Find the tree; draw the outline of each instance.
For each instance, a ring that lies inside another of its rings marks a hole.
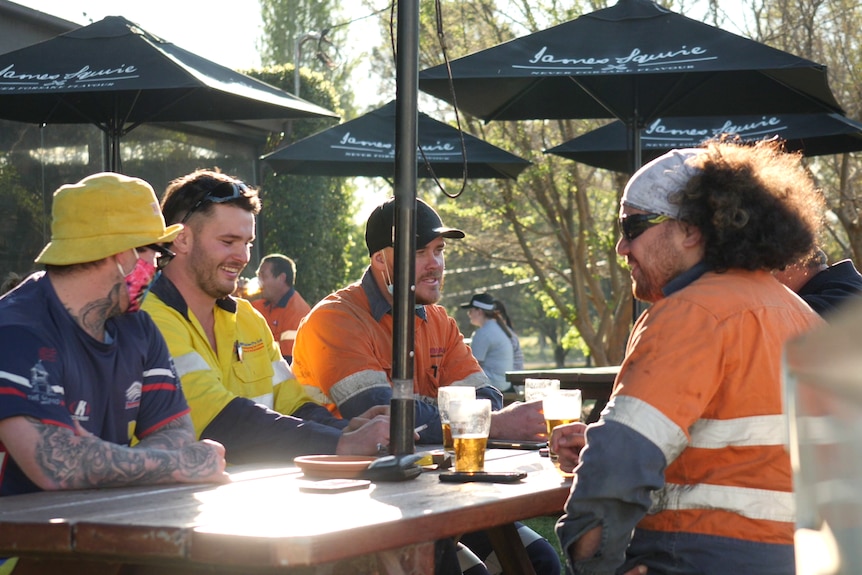
[[[296,287],[311,304],[345,283],[347,271],[347,251],[352,241],[350,216],[352,193],[341,179],[312,176],[277,175],[267,170],[262,187],[263,208],[259,219],[263,253],[282,253],[294,259],[297,266]],[[320,74],[303,73],[301,77],[303,93],[306,99],[328,109],[335,108],[336,98],[332,85],[324,80]],[[284,90],[293,80],[293,65],[280,65],[246,73]],[[331,125],[331,119],[305,119],[292,122],[291,139],[300,139]],[[273,149],[283,143],[280,135],[273,135],[269,148]]]
[[[560,342],[564,347],[584,349],[597,366],[619,362],[631,322],[630,276],[615,253],[617,205],[626,177],[594,169],[562,159],[541,156],[541,151],[598,126],[591,121],[495,122],[486,125],[462,118],[467,130],[536,163],[516,181],[470,185],[454,207],[437,193],[437,204],[447,211],[446,219],[472,232],[463,243],[466,250],[495,263],[516,279],[539,278],[526,289],[542,303],[548,316],[563,318],[570,329]],[[862,113],[862,95],[859,91],[862,62],[858,31],[862,25],[862,7],[852,0],[691,0],[660,3],[674,10],[812,60],[828,64],[832,89],[852,118]],[[553,0],[451,0],[443,2],[442,26],[449,58],[455,58],[564,21],[614,3],[600,1],[564,3]],[[812,159],[808,162],[830,204],[829,255],[862,257],[862,233],[859,162],[850,155]],[[442,62],[433,3],[422,4],[420,69]],[[379,65],[389,75],[393,74],[384,27],[384,42]],[[451,113],[448,107],[440,107],[440,114]],[[455,257],[448,264],[458,266]]]
[[[353,104],[351,92],[342,88],[348,85],[352,65],[341,52],[347,32],[346,26],[341,22],[339,3],[334,0],[260,0],[263,25],[263,35],[261,45],[261,61],[266,66],[289,63],[317,71],[325,71],[332,84],[337,87],[339,107],[352,114]],[[292,93],[296,91],[292,83],[281,87]],[[304,98],[305,94],[300,88],[299,95]]]
[[[442,202],[448,218],[470,231],[465,247],[502,268],[514,280],[534,280],[526,285],[522,299],[540,301],[544,315],[552,320],[533,324],[554,343],[556,365],[563,366],[567,350],[578,349],[595,365],[609,365],[621,361],[631,319],[631,290],[628,276],[615,254],[617,201],[623,180],[613,175],[557,158],[542,157],[541,150],[596,126],[596,122],[496,122],[484,126],[469,118],[462,119],[466,130],[533,161],[535,166],[524,172],[518,180],[469,185],[459,203]],[[443,22],[447,46],[452,58],[573,18],[571,10],[562,10],[556,2],[513,1],[503,8],[491,1],[465,2],[458,0],[444,4]],[[431,11],[423,13],[422,50],[423,65],[437,64],[440,59]],[[568,327],[564,330],[556,329],[555,318]]]

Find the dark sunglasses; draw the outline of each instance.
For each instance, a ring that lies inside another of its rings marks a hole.
[[[162,245],[156,244],[150,244],[142,247],[156,252],[156,257],[155,264],[157,271],[162,271],[175,255],[175,253]]]
[[[619,228],[622,235],[627,241],[632,241],[638,237],[651,227],[672,219],[672,218],[666,215],[649,213],[645,214],[630,214],[619,218]]]
[[[205,202],[214,203],[223,203],[238,199],[242,197],[247,197],[251,195],[248,187],[243,182],[230,182],[226,181],[217,185],[209,191],[188,210],[180,223],[185,224],[192,214],[200,208]]]

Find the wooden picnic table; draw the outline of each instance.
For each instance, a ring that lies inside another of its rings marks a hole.
[[[561,513],[571,483],[535,451],[493,449],[487,452],[486,470],[527,470],[527,479],[515,484],[481,483],[452,484],[439,482],[436,471],[426,471],[414,480],[375,483],[368,489],[332,494],[305,493],[298,490],[305,478],[296,466],[232,469],[233,482],[225,485],[179,485],[38,493],[0,498],[0,556],[18,556],[28,559],[35,573],[120,573],[124,575],[167,575],[207,573],[433,573],[435,540],[487,528],[500,558],[518,574],[532,571],[512,522],[533,517]]]

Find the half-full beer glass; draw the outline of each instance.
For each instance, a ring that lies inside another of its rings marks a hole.
[[[491,415],[491,403],[489,399],[468,399],[464,400],[452,400],[449,404],[449,416],[455,454],[455,471],[462,472],[473,472],[484,471],[485,452],[490,429]]]
[[[449,405],[452,400],[471,400],[476,399],[475,388],[464,386],[446,386],[438,389],[438,410],[442,427],[444,450],[450,453],[454,453],[454,445],[451,431],[449,415]]]
[[[558,426],[575,422],[580,421],[582,408],[582,397],[581,390],[577,389],[566,389],[553,392],[543,398],[543,410],[549,442],[549,454],[550,458],[554,464],[559,469],[558,457],[550,448],[550,437],[553,430]]]
[[[560,390],[560,379],[554,379],[526,378],[524,391],[525,399],[528,402],[542,399],[549,394]]]

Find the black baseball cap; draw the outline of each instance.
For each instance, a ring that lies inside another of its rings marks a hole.
[[[365,235],[369,256],[384,248],[394,246],[395,199],[391,198],[373,210],[367,221]],[[458,229],[443,226],[442,220],[436,211],[424,201],[416,199],[416,248],[421,249],[437,237],[442,237],[454,239],[461,239],[465,237],[465,233]]]

